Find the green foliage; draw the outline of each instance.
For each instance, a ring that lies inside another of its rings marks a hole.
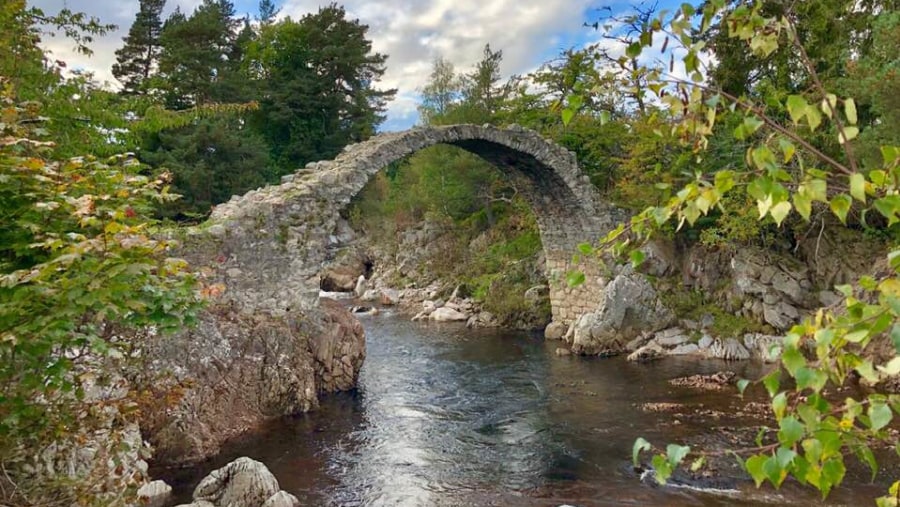
[[[185,127],[162,131],[150,137],[148,144],[141,152],[141,160],[171,175],[173,190],[185,198],[176,201],[163,203],[160,209],[161,216],[180,220],[193,219],[208,214],[213,205],[227,201],[231,196],[243,194],[249,190],[263,186],[271,179],[272,165],[268,159],[267,146],[260,136],[243,125],[240,118],[205,118]]]
[[[251,118],[251,122],[270,144],[273,157],[285,173],[312,161],[331,159],[347,144],[364,140],[371,136],[382,121],[386,103],[394,96],[394,90],[379,90],[374,86],[385,70],[386,55],[371,52],[371,41],[366,38],[368,27],[357,20],[348,20],[344,8],[332,4],[297,21],[287,19],[261,27],[258,38],[249,44],[244,69],[262,90],[259,112]]]
[[[423,124],[440,125],[449,114],[453,107],[457,105],[462,96],[462,82],[456,74],[452,63],[439,56],[433,61],[431,74],[427,85],[421,89],[421,104],[417,107]]]
[[[12,87],[1,80],[0,109],[2,116],[0,123],[0,211],[4,225],[0,232],[0,380],[0,458],[10,481],[24,481],[15,492],[4,488],[12,503],[22,500],[15,495],[52,495],[61,493],[46,484],[29,483],[24,464],[54,441],[92,431],[99,407],[82,402],[85,395],[80,377],[86,364],[108,357],[123,357],[131,346],[128,338],[137,330],[151,326],[164,333],[190,323],[198,306],[192,278],[183,260],[165,257],[171,243],[153,237],[153,222],[147,218],[156,202],[173,199],[161,181],[142,176],[140,164],[127,155],[99,159],[91,155],[65,159],[55,157],[53,141],[40,139],[41,132],[27,128],[41,111],[35,103],[17,104]],[[65,496],[71,503],[96,501],[97,488],[91,483],[67,483]],[[128,399],[110,400],[110,407],[128,407]],[[56,478],[38,476],[38,480],[52,481]]]
[[[159,57],[159,75],[154,84],[165,92],[168,105],[176,110],[214,102],[245,102],[247,97],[247,80],[240,74],[241,56],[242,50],[238,41],[238,22],[233,17],[235,13],[233,4],[226,0],[205,0],[188,18],[177,11],[167,19],[159,36],[161,51]]]

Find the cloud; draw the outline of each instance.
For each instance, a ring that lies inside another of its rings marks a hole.
[[[123,45],[122,39],[127,33],[139,8],[139,0],[30,0],[29,4],[51,14],[66,8],[76,12],[82,12],[98,18],[103,24],[117,24],[117,29],[102,37],[97,37],[90,46],[93,52],[90,57],[75,52],[73,42],[60,35],[58,36],[47,35],[43,37],[42,46],[51,53],[52,58],[66,62],[70,70],[82,70],[92,72],[96,80],[112,88],[118,88],[119,84],[110,71],[115,59],[114,51]],[[185,12],[192,12],[203,0],[168,0],[163,16],[164,20],[176,7]]]
[[[433,59],[442,56],[452,62],[459,71],[467,71],[481,58],[484,45],[489,42],[493,50],[503,50],[502,75],[507,76],[528,72],[569,45],[580,45],[591,32],[582,28],[582,24],[601,0],[347,0],[344,3],[348,16],[370,26],[368,36],[373,42],[374,50],[388,55],[387,70],[380,85],[385,88],[398,88],[398,94],[388,111],[389,120],[385,127],[405,128],[413,123],[417,117],[415,106],[417,91],[425,84]],[[110,68],[115,59],[114,54],[132,21],[138,6],[137,0],[126,2],[118,0],[36,0],[33,4],[52,12],[65,6],[100,17],[103,22],[119,24],[119,31],[99,39],[93,46],[95,53],[91,59],[72,53],[70,42],[60,39],[48,39],[44,44],[58,58],[66,61],[73,67],[92,71],[98,80],[114,83]],[[331,0],[286,0],[281,6],[281,15],[297,19],[328,4]],[[201,0],[168,0],[167,13],[177,6],[189,13]],[[236,1],[238,12],[255,11],[256,0]]]

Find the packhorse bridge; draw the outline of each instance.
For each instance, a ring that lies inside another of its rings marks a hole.
[[[187,240],[189,250],[203,255],[191,255],[192,262],[207,266],[206,276],[225,285],[224,298],[241,310],[270,312],[278,316],[296,310],[308,310],[318,306],[319,280],[329,241],[339,219],[339,213],[379,170],[420,150],[440,143],[457,146],[487,160],[510,178],[534,210],[545,254],[553,321],[567,324],[599,305],[604,285],[598,266],[591,261],[576,265],[572,262],[578,244],[593,241],[610,231],[622,217],[602,201],[596,190],[579,168],[575,155],[534,132],[515,126],[505,129],[487,126],[454,125],[438,127],[416,128],[402,132],[381,134],[364,142],[347,146],[335,160],[316,162],[283,179],[283,183],[251,191],[217,207],[208,221]],[[586,282],[579,287],[568,288],[565,273],[576,269],[586,273]]]

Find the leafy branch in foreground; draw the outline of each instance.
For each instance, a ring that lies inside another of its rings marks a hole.
[[[130,393],[98,398],[88,387],[97,384],[96,364],[130,357],[135,331],[150,328],[162,333],[190,322],[199,308],[194,279],[183,260],[168,257],[170,242],[154,238],[154,223],[147,218],[157,201],[174,199],[163,180],[141,176],[141,166],[128,154],[100,160],[90,155],[66,159],[55,158],[53,141],[43,140],[35,127],[41,107],[34,103],[17,104],[12,86],[0,77],[0,218],[5,226],[0,231],[0,466],[5,471],[0,481],[0,502],[35,504],[51,498],[64,505],[100,503],[107,505],[125,504],[120,496],[141,479],[117,464],[121,454],[141,451],[127,446],[122,423],[134,417],[135,404]],[[80,482],[49,465],[65,451],[64,441],[76,449],[97,439],[98,432],[107,432],[94,451],[91,468]],[[117,386],[105,386],[112,393],[119,392]]]
[[[679,230],[714,211],[748,214],[750,210],[726,210],[724,196],[740,188],[754,201],[758,220],[770,219],[780,227],[793,212],[807,222],[814,212],[831,211],[843,224],[858,223],[890,229],[900,220],[900,146],[882,145],[883,164],[876,168],[863,168],[853,148],[862,128],[855,100],[828,91],[802,43],[794,14],[789,8],[777,15],[765,15],[765,2],[728,4],[723,0],[710,0],[699,13],[687,3],[671,15],[663,10],[656,18],[643,15],[628,26],[641,28],[624,42],[628,45],[619,63],[626,86],[632,73],[640,72],[642,86],[669,119],[670,135],[693,149],[696,160],[701,162],[722,119],[739,115],[732,137],[747,144],[744,169],[697,170],[691,179],[665,203],[645,209],[600,240],[598,247],[584,246],[582,253],[629,255],[635,265],[644,258],[637,248],[673,219]],[[876,474],[878,467],[871,445],[878,440],[896,446],[886,429],[900,410],[900,396],[875,393],[836,401],[825,392],[844,385],[854,376],[874,386],[900,375],[900,251],[894,243],[886,260],[854,286],[836,287],[846,297],[842,307],[824,309],[792,329],[772,353],[780,354],[781,367],[759,381],[768,391],[777,428],[769,435],[761,431],[756,447],[734,451],[758,486],[767,481],[778,488],[789,476],[820,491],[824,498],[845,476],[845,454],[854,454]],[[772,97],[756,93],[737,96],[709,79],[707,35],[715,27],[756,57],[767,58],[780,49],[788,49],[797,73],[806,80],[807,87]],[[678,466],[694,455],[692,470],[700,469],[709,455],[673,443],[651,459],[658,480],[664,483]],[[632,64],[653,48],[669,63],[647,63],[636,70]],[[879,506],[897,506],[900,483],[893,483],[889,496],[876,500]],[[639,438],[632,449],[635,461],[653,446]],[[873,344],[892,343],[888,357],[877,357]],[[737,384],[741,393],[751,383],[745,380]]]

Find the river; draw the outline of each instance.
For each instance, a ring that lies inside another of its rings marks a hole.
[[[669,359],[647,365],[629,363],[622,359],[591,359],[555,356],[556,342],[546,342],[537,335],[514,331],[470,330],[458,325],[415,323],[389,313],[362,317],[367,333],[367,357],[357,391],[325,397],[318,411],[272,424],[251,435],[229,444],[218,458],[188,470],[156,472],[175,484],[179,500],[189,501],[191,489],[207,472],[241,455],[265,462],[285,489],[298,497],[305,506],[461,506],[754,505],[821,505],[817,495],[790,483],[778,492],[766,487],[759,491],[742,481],[723,481],[710,491],[642,483],[630,465],[631,446],[638,435],[658,443],[681,441],[743,423],[736,414],[742,403],[733,389],[712,392],[671,386],[667,380],[679,376],[729,369],[750,379],[760,373],[762,364]],[[868,485],[863,477],[851,477],[852,487],[841,487],[828,499],[832,504],[864,505],[883,492],[884,485]],[[680,419],[671,412],[647,412],[642,405],[659,402],[700,404],[714,416],[702,424]]]

